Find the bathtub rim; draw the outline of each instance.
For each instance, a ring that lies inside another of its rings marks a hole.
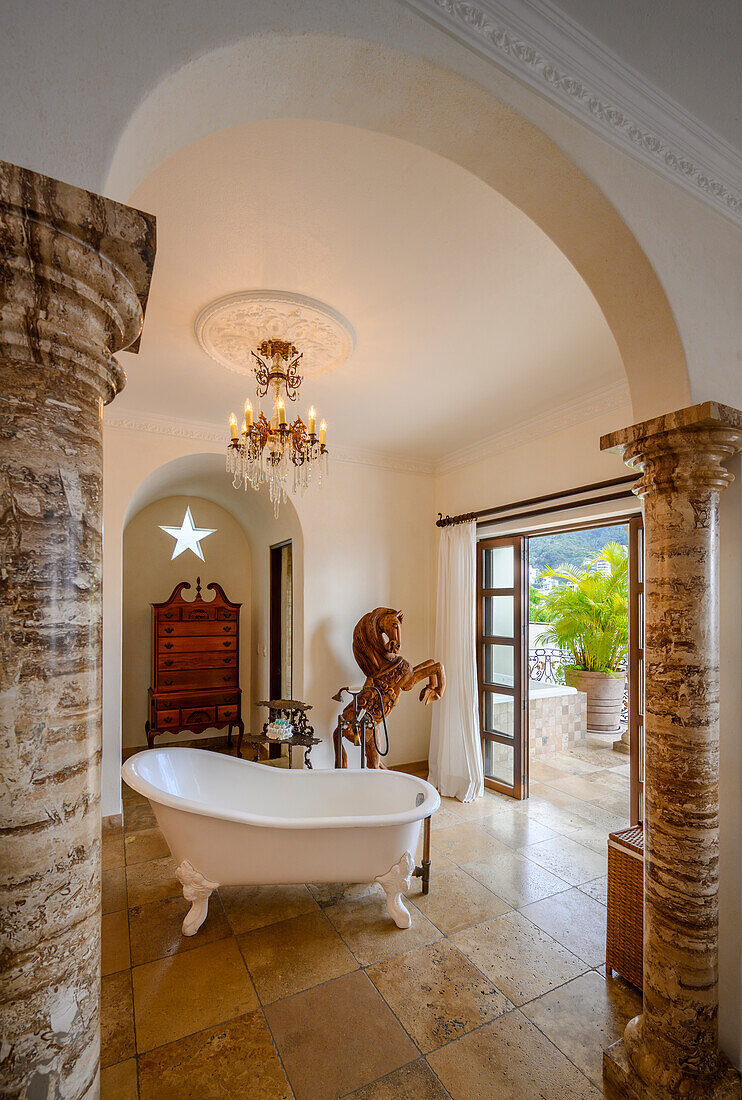
[[[371,782],[378,782],[390,773],[417,788],[425,797],[422,803],[405,812],[359,816],[346,816],[290,818],[260,815],[239,811],[222,811],[216,806],[212,806],[164,791],[141,776],[136,769],[136,762],[149,754],[168,755],[175,749],[178,753],[201,754],[207,752],[228,762],[227,767],[239,765],[255,770],[264,770],[267,765],[232,757],[205,749],[171,745],[142,750],[122,763],[121,774],[128,786],[156,804],[209,818],[240,823],[257,827],[292,830],[382,827],[409,824],[430,817],[440,806],[440,794],[430,783],[407,773],[381,769],[341,769],[326,769],[316,774],[346,776],[364,775]],[[272,769],[288,782],[306,781],[314,773],[305,769]]]

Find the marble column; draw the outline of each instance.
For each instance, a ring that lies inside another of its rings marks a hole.
[[[123,387],[125,376],[112,354],[138,346],[155,253],[155,224],[152,216],[29,171],[0,161],[0,846],[0,953],[3,971],[0,998],[0,1092],[7,1097],[94,1097],[98,1094],[100,955],[101,578],[102,407]]]
[[[711,401],[603,437],[601,449],[621,449],[626,463],[643,471],[634,491],[643,498],[645,514],[645,861],[643,1013],[628,1024],[623,1040],[604,1055],[605,1094],[617,1100],[693,1100],[740,1097],[740,1077],[718,1050],[719,594],[719,493],[733,479],[722,463],[742,447],[742,412]]]

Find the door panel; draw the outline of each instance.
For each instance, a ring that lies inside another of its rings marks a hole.
[[[520,536],[482,540],[478,544],[477,591],[477,655],[480,702],[480,724],[486,785],[517,798],[527,797],[527,713],[524,702],[526,654],[523,643],[524,601],[523,581],[527,574],[525,566],[525,540]]]
[[[644,782],[644,613],[644,540],[643,517],[637,516],[629,521],[629,728],[630,750],[630,807],[632,824],[637,824],[643,820]]]

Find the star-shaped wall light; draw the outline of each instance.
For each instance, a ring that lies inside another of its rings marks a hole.
[[[171,561],[187,550],[191,550],[195,555],[203,561],[204,557],[200,541],[218,529],[197,529],[194,524],[190,508],[188,505],[181,526],[177,527],[159,525],[161,529],[176,540],[171,559]]]

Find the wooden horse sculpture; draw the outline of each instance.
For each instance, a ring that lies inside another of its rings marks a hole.
[[[366,678],[362,691],[357,700],[357,714],[359,718],[364,712],[372,716],[374,728],[382,721],[382,717],[377,687],[382,696],[385,716],[389,714],[396,704],[402,691],[409,691],[422,680],[428,680],[419,695],[420,701],[426,704],[440,699],[445,690],[445,671],[442,664],[431,659],[412,667],[399,653],[403,612],[381,607],[363,616],[354,629],[352,646],[355,659]],[[338,740],[345,736],[355,744],[359,744],[359,734],[353,727],[354,706],[352,701],[344,710],[334,733],[335,750],[337,759]],[[384,767],[377,750],[373,728],[368,728],[365,735],[365,751],[367,767],[372,768]],[[347,753],[342,747],[342,766],[347,768]]]

